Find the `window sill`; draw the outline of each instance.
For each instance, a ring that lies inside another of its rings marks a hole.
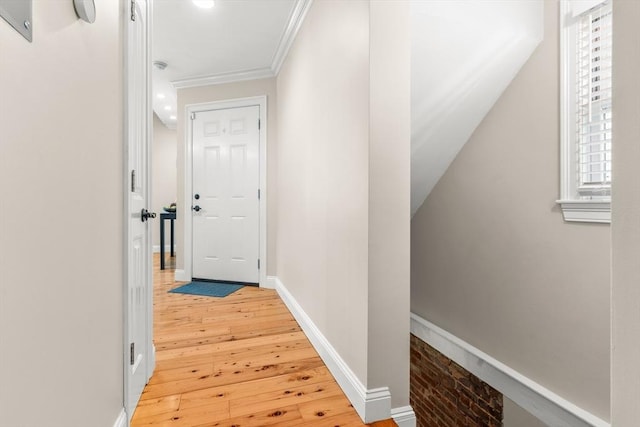
[[[565,221],[572,222],[611,223],[611,209],[609,201],[587,200],[558,200],[557,203],[561,206],[564,218]]]

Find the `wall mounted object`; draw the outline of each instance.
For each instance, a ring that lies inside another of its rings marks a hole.
[[[78,17],[86,22],[90,23],[94,23],[96,18],[96,12],[95,7],[94,0],[74,0],[73,2],[76,13]]]
[[[0,0],[0,16],[7,22],[26,39],[32,43],[33,35],[32,10],[32,0],[22,0],[18,1],[12,0]]]

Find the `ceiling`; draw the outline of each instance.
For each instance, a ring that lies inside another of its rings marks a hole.
[[[176,88],[187,87],[272,76],[276,74],[301,17],[304,0],[215,0],[214,7],[207,9],[197,7],[192,0],[155,0],[154,5],[154,19],[152,60],[165,62],[168,66],[163,71],[153,67],[153,109],[164,124],[171,128],[176,128]]]
[[[412,129],[411,206],[413,215],[422,204],[462,147],[542,39],[542,0],[513,1],[497,0],[411,0],[412,28]],[[154,0],[153,60],[168,63],[165,70],[153,69],[153,110],[169,129],[175,129],[178,121],[176,89],[276,76],[312,0],[215,0],[215,6],[209,9],[199,8],[193,3],[206,0]]]

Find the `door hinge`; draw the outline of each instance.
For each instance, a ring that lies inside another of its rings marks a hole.
[[[131,343],[130,346],[130,365],[134,365],[135,361],[135,343]]]
[[[260,269],[260,259],[257,260],[258,270]]]
[[[135,0],[131,0],[131,18],[130,16],[131,21],[136,21],[136,11]]]
[[[194,112],[192,112],[190,116],[191,120],[195,120],[196,116],[196,113]]]
[[[131,192],[135,192],[135,181],[136,175],[135,170],[132,170],[131,173]]]
[[[259,118],[258,123],[258,128],[260,131],[261,127],[261,121]]]
[[[259,200],[261,197],[261,192],[259,188],[257,192],[258,198]]]

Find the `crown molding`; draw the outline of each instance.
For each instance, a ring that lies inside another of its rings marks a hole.
[[[240,81],[253,80],[275,77],[279,72],[282,65],[300,29],[313,0],[296,0],[287,24],[285,29],[282,35],[272,61],[271,66],[257,69],[244,70],[200,76],[172,81],[171,83],[175,89],[179,89],[236,82]]]
[[[194,87],[229,83],[238,81],[253,80],[274,77],[275,75],[270,68],[265,67],[257,69],[237,71],[232,72],[207,75],[184,79],[173,81],[171,83],[176,89],[180,89]]]
[[[277,75],[300,29],[313,0],[297,0],[292,11],[289,21],[281,38],[272,62],[271,69],[275,75]]]

